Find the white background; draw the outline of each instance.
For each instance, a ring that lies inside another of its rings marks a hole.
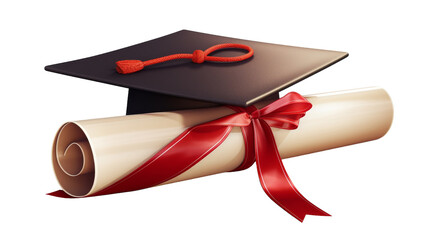
[[[214,1],[172,2],[150,1],[8,1],[0,6],[1,39],[0,52],[1,160],[0,239],[42,238],[47,239],[126,239],[270,239],[385,239],[390,238],[428,239],[428,137],[428,67],[429,63],[428,10],[423,1],[294,1],[286,2]],[[124,115],[128,90],[43,71],[45,65],[86,57],[156,38],[182,29],[186,29],[221,35],[280,44],[344,51],[351,53],[348,58],[294,86],[290,89],[305,94],[373,86],[383,87],[389,92],[394,103],[395,115],[391,131],[384,137],[375,141],[288,159],[284,163],[298,189],[310,200],[334,216],[330,217],[308,216],[302,224],[282,210],[267,197],[260,187],[255,166],[246,171],[222,174],[140,191],[86,199],[61,199],[44,195],[59,188],[51,167],[51,143],[57,129],[66,121]]]

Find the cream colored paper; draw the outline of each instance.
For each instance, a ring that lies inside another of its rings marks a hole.
[[[128,174],[146,161],[168,143],[189,127],[234,113],[231,109],[224,107],[144,114],[98,119],[70,122],[63,125],[55,137],[53,149],[53,164],[55,173],[63,190],[72,196],[80,197],[92,194],[110,185]],[[298,129],[294,130],[287,130],[272,128],[281,157],[286,158],[348,145],[377,139],[383,136],[389,129],[393,118],[393,108],[389,95],[381,88],[367,88],[354,90],[304,96],[312,103],[313,107],[300,122]],[[234,127],[227,139],[215,150],[187,171],[163,184],[234,170],[244,159],[244,141],[240,128]],[[258,107],[268,103],[260,103]]]

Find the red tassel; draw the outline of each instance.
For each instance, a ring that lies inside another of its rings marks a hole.
[[[125,74],[133,73],[141,70],[144,68],[144,64],[142,61],[138,60],[122,60],[117,62],[116,63],[116,69],[118,73]]]
[[[179,59],[191,59],[195,63],[202,63],[206,61],[217,62],[236,62],[245,60],[253,56],[254,52],[252,48],[246,45],[229,43],[225,43],[212,46],[204,51],[200,50],[196,50],[191,54],[182,53],[165,56],[145,61],[135,60],[124,60],[116,62],[117,67],[116,68],[117,72],[123,74],[133,73],[142,70],[144,66],[148,66],[172,60]],[[226,57],[208,56],[213,52],[224,49],[229,49],[227,48],[232,48],[243,49],[248,51],[248,53],[239,56],[231,57]]]

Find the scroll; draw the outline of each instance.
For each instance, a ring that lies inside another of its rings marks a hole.
[[[193,126],[224,117],[236,113],[229,107],[214,107],[210,108],[167,112],[161,112],[70,122],[66,123],[60,128],[55,137],[52,154],[53,166],[57,179],[63,190],[69,195],[75,197],[91,196],[115,183],[129,174],[144,163],[185,130]],[[393,109],[391,101],[388,95],[382,88],[368,88],[304,96],[313,106],[300,121],[298,129],[292,130],[286,130],[278,128],[271,128],[281,158],[287,158],[344,146],[377,139],[383,136],[389,130],[393,115]],[[159,184],[165,184],[235,170],[243,161],[246,150],[242,132],[239,127],[233,127],[230,133],[218,147],[190,168],[177,176]],[[255,107],[260,108],[268,102],[257,103]]]

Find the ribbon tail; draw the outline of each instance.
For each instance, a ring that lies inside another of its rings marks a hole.
[[[331,216],[330,215],[317,207],[301,195],[293,184],[285,170],[275,142],[275,140],[270,127],[264,120],[257,119],[253,119],[254,122],[256,158],[256,164],[261,185],[267,195],[277,204],[286,211],[297,219],[302,222],[306,215]]]
[[[45,194],[48,195],[61,198],[73,198],[73,197],[69,195],[65,192],[61,190],[59,190],[49,193]]]

